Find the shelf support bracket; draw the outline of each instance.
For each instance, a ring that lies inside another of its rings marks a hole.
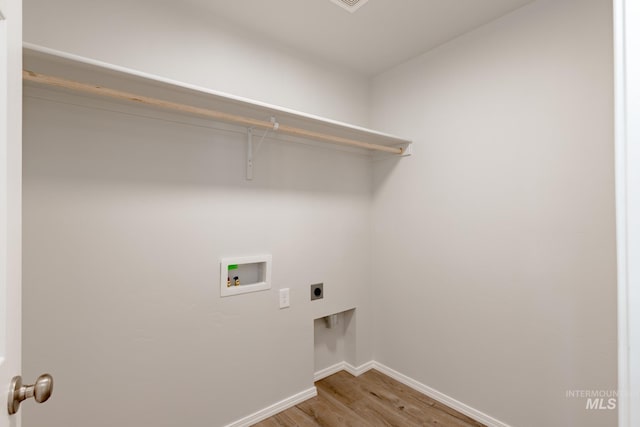
[[[267,128],[261,138],[254,150],[253,137],[253,127],[247,128],[247,147],[246,170],[246,180],[253,180],[253,162],[254,154],[257,154],[267,134],[271,131],[276,132],[279,128],[279,124],[275,117],[271,117],[269,122],[273,125],[272,129]]]
[[[253,180],[253,128],[247,128],[247,140],[246,163],[246,180],[250,181]]]
[[[391,159],[396,159],[400,157],[408,157],[412,156],[413,152],[413,145],[411,141],[404,143],[392,146],[391,147],[401,150],[401,153],[396,155],[390,156],[386,153],[377,152],[372,155],[372,160],[377,161],[385,161]]]
[[[413,144],[410,142],[406,142],[408,143],[404,143],[399,146],[402,150],[402,153],[399,155],[402,157],[407,157],[412,155],[413,153]]]

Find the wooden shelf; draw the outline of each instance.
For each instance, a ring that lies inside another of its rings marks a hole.
[[[62,90],[83,93],[89,96],[101,96],[114,99],[118,102],[132,102],[156,109],[171,110],[179,114],[194,115],[251,129],[268,129],[297,138],[357,147],[366,151],[379,151],[389,155],[409,155],[411,141],[403,138],[257,101],[235,96],[102,62],[30,44],[24,44],[24,75],[25,85],[47,85]]]

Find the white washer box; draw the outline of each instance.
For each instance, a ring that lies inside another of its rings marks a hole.
[[[221,297],[236,295],[253,292],[271,289],[271,273],[272,255],[255,255],[257,256],[236,257],[222,258],[220,261],[220,285]],[[238,277],[239,284],[236,285],[234,277]]]

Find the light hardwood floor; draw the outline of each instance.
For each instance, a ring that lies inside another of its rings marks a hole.
[[[408,427],[409,426],[482,427],[483,425],[460,413],[410,388],[375,370],[371,370],[356,378],[344,371],[342,371],[315,383],[319,395],[301,403],[255,425],[253,427],[309,427],[386,426]]]

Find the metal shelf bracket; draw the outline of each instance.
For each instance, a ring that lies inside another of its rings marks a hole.
[[[275,117],[271,117],[270,121],[272,124],[272,129],[266,129],[254,151],[253,136],[253,128],[247,128],[247,140],[246,163],[246,180],[250,181],[253,180],[253,176],[254,154],[257,154],[268,132],[272,130],[275,132],[279,129],[279,125],[280,126]]]

